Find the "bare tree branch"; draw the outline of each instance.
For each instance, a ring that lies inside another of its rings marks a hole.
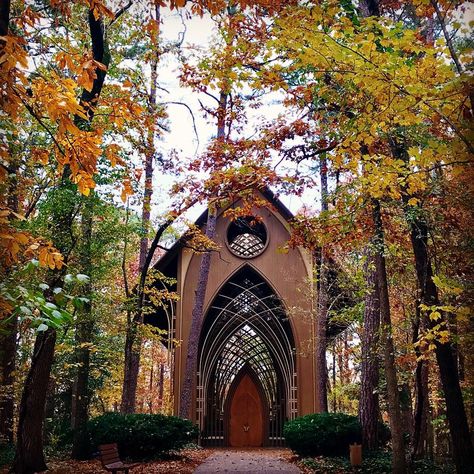
[[[189,112],[191,116],[193,125],[193,129],[195,134],[197,143],[195,151],[196,154],[200,145],[200,142],[197,130],[195,118],[194,114],[191,108],[185,103],[177,101],[167,101],[160,104],[166,105],[170,104],[175,105],[180,105],[185,107]]]

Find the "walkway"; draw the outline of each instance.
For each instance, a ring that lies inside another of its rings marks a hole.
[[[282,450],[263,449],[247,450],[232,450],[219,450],[207,458],[193,473],[198,474],[223,473],[239,473],[246,474],[261,473],[300,474],[301,472],[296,466],[283,459]]]

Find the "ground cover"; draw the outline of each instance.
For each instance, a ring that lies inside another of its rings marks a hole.
[[[387,452],[380,452],[363,458],[362,466],[356,467],[351,467],[349,457],[330,457],[326,456],[310,457],[293,459],[304,474],[389,474],[392,472],[391,465],[391,455]],[[454,467],[451,463],[438,464],[428,459],[423,459],[414,462],[413,469],[413,474],[450,474],[456,471]]]
[[[134,474],[141,474],[145,473],[154,474],[162,473],[185,474],[192,473],[200,463],[201,464],[212,452],[213,450],[193,448],[181,450],[182,451],[173,455],[169,455],[162,459],[149,462],[145,462],[131,471]],[[96,474],[102,472],[106,472],[102,467],[99,460],[78,461],[69,459],[59,458],[51,458],[48,463],[48,473],[55,474]],[[0,469],[0,474],[7,474],[9,471],[8,467],[2,466]]]

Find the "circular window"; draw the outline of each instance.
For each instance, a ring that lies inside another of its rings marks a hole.
[[[252,217],[241,217],[230,223],[227,232],[227,243],[230,250],[236,255],[243,258],[252,258],[261,254],[266,247],[267,239],[267,234],[266,229],[263,223],[257,221]]]

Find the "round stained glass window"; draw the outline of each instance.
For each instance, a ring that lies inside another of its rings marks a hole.
[[[260,222],[256,221],[254,217],[241,217],[232,222],[229,226],[227,232],[227,243],[230,250],[236,255],[242,258],[252,258],[261,254],[265,249],[267,242],[267,234],[265,226]]]

